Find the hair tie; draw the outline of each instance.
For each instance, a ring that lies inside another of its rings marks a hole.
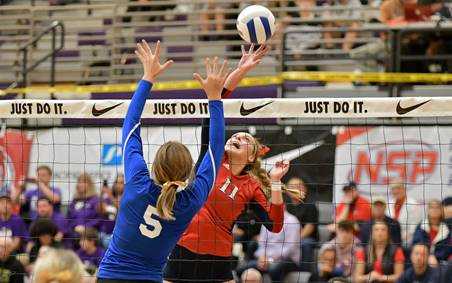
[[[163,184],[163,189],[167,189],[173,185],[176,185],[177,187],[176,192],[179,192],[183,190],[187,186],[187,182],[177,181],[168,181]]]
[[[270,150],[270,148],[269,147],[265,145],[261,145],[258,150],[257,153],[257,157],[262,157],[266,155]]]

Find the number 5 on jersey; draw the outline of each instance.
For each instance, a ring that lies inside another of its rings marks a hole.
[[[140,224],[139,228],[142,235],[143,235],[149,238],[154,238],[159,236],[161,232],[162,228],[161,223],[156,219],[152,218],[152,215],[158,216],[158,214],[156,208],[150,205],[148,205],[143,217],[146,224]],[[153,228],[152,230],[148,229],[148,225],[149,226]]]

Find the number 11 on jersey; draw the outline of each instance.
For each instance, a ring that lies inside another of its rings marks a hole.
[[[220,187],[220,191],[221,191],[226,194],[226,190],[231,186],[232,187],[232,191],[229,195],[230,198],[233,199],[238,191],[238,187],[232,184],[230,178],[226,178],[226,179],[221,188]]]

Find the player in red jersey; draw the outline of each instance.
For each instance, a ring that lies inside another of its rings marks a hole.
[[[278,162],[269,174],[261,167],[261,158],[268,149],[248,133],[236,133],[226,142],[224,159],[218,172],[215,184],[204,206],[194,218],[171,254],[164,276],[166,282],[233,282],[233,267],[232,252],[233,238],[232,231],[235,221],[248,205],[254,210],[260,222],[269,230],[273,232],[281,232],[284,216],[284,209],[281,178],[287,173],[289,166],[288,162]],[[261,59],[268,52],[269,48],[263,45],[253,53],[253,46],[247,53],[242,49],[242,58],[237,69],[232,72],[227,79],[222,97],[229,96],[244,76],[259,63]],[[205,152],[206,138],[209,134],[207,128],[203,126],[202,135],[202,148],[200,156]]]

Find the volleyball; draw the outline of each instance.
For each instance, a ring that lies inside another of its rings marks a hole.
[[[275,31],[275,18],[271,11],[267,8],[263,6],[259,5],[252,5],[242,10],[237,19],[237,29],[240,35],[246,42],[251,43],[258,44],[262,44],[269,40],[272,36]]]

